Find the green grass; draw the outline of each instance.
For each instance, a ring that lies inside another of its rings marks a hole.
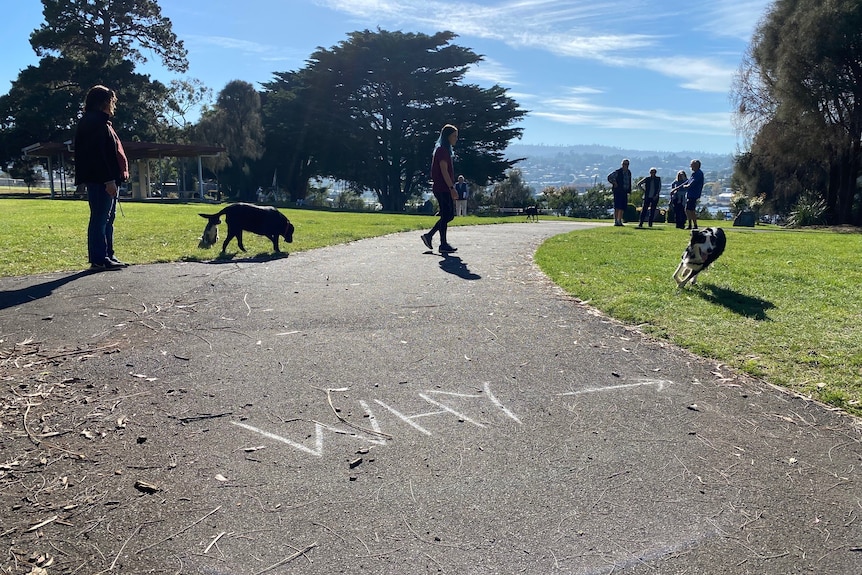
[[[601,228],[567,234],[550,239],[538,251],[536,258],[542,270],[567,292],[623,322],[638,326],[642,331],[670,341],[704,357],[715,359],[749,374],[862,416],[862,273],[858,264],[862,235],[824,231],[743,230],[726,227],[729,247],[712,268],[701,274],[697,285],[678,291],[671,277],[689,235],[668,225],[651,229]]]
[[[4,250],[0,250],[0,276],[15,276],[49,272],[79,270],[87,267],[86,233],[89,211],[86,201],[75,200],[21,199],[2,199],[0,204]],[[224,206],[196,203],[121,202],[115,224],[115,244],[117,257],[129,263],[138,264],[159,262],[208,260],[218,257],[225,230],[221,227],[219,244],[208,250],[198,249],[198,240],[206,223],[197,213],[215,213]],[[280,244],[285,251],[296,252],[392,233],[430,228],[438,218],[429,216],[371,213],[352,213],[298,209],[283,209],[298,231],[293,244]],[[272,242],[260,236],[246,233],[244,243],[249,255],[271,254]],[[467,216],[457,220],[460,225],[507,222],[513,219]],[[227,251],[239,251],[234,240]]]
[[[821,231],[745,230],[728,227],[728,249],[710,270],[700,275],[699,285],[678,291],[671,277],[689,234],[665,224],[649,229],[603,227],[550,238],[537,252],[536,261],[555,282],[576,297],[611,316],[651,334],[765,380],[862,416],[862,272],[857,262],[862,248],[862,234]],[[4,250],[0,251],[0,277],[59,271],[82,270],[86,265],[86,229],[89,211],[85,201],[1,199]],[[196,247],[205,223],[197,213],[218,211],[218,206],[203,204],[122,203],[124,215],[118,212],[115,237],[119,258],[135,264],[217,258],[220,246],[205,250]],[[392,233],[430,228],[437,218],[426,216],[282,209],[297,227],[296,241],[283,249],[295,252]],[[271,242],[254,234],[245,237],[249,255],[271,252]],[[512,218],[482,218],[470,216],[456,220],[460,224],[511,222]]]

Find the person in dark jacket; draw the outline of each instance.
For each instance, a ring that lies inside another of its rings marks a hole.
[[[674,216],[674,223],[678,229],[684,229],[686,224],[685,202],[686,202],[684,185],[688,178],[686,172],[682,170],[677,173],[677,178],[671,185],[670,205],[673,210]]]
[[[693,159],[690,164],[692,171],[691,176],[682,186],[686,194],[686,204],[685,209],[688,222],[687,229],[698,229],[697,214],[697,203],[701,196],[705,181],[705,177],[701,169],[701,161],[697,159]]]
[[[643,191],[643,204],[638,227],[642,228],[645,220],[648,215],[648,226],[652,227],[661,189],[661,178],[657,176],[657,168],[651,168],[649,177],[644,178],[637,183],[637,187]]]
[[[623,159],[620,168],[610,173],[606,179],[612,184],[614,214],[615,226],[623,226],[624,213],[628,204],[628,197],[632,190],[632,176],[629,167],[630,163],[628,159]]]
[[[101,85],[91,87],[86,96],[83,114],[77,126],[74,141],[75,169],[75,185],[86,187],[90,213],[88,229],[88,258],[93,271],[119,269],[127,265],[115,258],[113,240],[114,223],[119,185],[128,179],[128,161],[121,142],[113,128],[111,121],[116,109],[117,97],[113,90]]]

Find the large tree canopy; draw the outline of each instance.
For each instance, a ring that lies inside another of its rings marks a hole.
[[[297,162],[314,167],[316,174],[349,181],[357,189],[374,191],[385,210],[400,211],[410,197],[427,188],[431,154],[439,129],[448,122],[458,126],[462,135],[456,150],[458,171],[481,185],[502,179],[513,164],[501,155],[510,140],[520,136],[522,129],[509,127],[525,114],[499,85],[487,90],[461,83],[468,67],[482,59],[469,49],[450,44],[455,34],[442,32],[432,35],[367,30],[350,34],[349,39],[330,49],[319,49],[311,55],[307,67],[298,73],[277,75],[276,81],[264,85],[267,119],[288,128],[297,145],[305,146],[305,155],[289,149],[291,143],[283,138],[277,153],[292,161],[291,172],[299,173]]]
[[[259,159],[263,155],[264,133],[261,116],[261,97],[250,83],[239,80],[233,80],[218,94],[215,106],[204,113],[195,130],[198,141],[205,143],[215,143],[225,147],[227,155],[208,160],[209,166],[214,170],[224,170],[222,182],[231,197],[248,200],[254,199],[251,178],[251,161]]]
[[[38,65],[23,69],[7,94],[0,97],[0,161],[20,156],[21,147],[35,142],[70,138],[78,117],[86,91],[94,84],[105,84],[118,92],[119,105],[115,122],[126,138],[158,139],[165,125],[164,113],[170,93],[165,85],[135,71],[135,62],[145,61],[141,49],[154,52],[170,70],[187,69],[186,51],[171,30],[170,22],[161,16],[160,8],[154,0],[42,0],[45,23],[31,35],[31,44],[41,59]]]
[[[154,0],[42,0],[45,22],[31,34],[30,42],[38,56],[57,55],[67,59],[91,62],[103,66],[116,64],[123,60],[141,63],[148,61],[140,49],[154,52],[169,71],[184,72],[188,69],[187,52],[182,43],[173,32],[170,20],[162,16],[159,4]]]
[[[737,166],[738,171],[753,168],[756,173],[740,174],[740,181],[774,182],[775,189],[769,190],[771,199],[786,197],[788,190],[822,190],[830,223],[860,223],[858,206],[854,206],[860,163],[860,140],[862,136],[862,11],[857,0],[776,0],[756,31],[748,55],[741,68],[734,89],[740,128],[751,138],[751,149]]]

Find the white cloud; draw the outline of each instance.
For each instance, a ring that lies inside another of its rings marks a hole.
[[[497,84],[509,86],[518,85],[518,83],[515,79],[517,73],[501,63],[487,57],[482,61],[470,66],[465,76],[466,81],[473,83],[482,83]]]
[[[696,11],[686,2],[565,0],[518,0],[491,2],[454,2],[440,0],[318,0],[318,4],[350,15],[366,23],[371,22],[423,27],[428,30],[450,30],[461,36],[501,42],[513,48],[545,51],[558,57],[580,59],[616,68],[646,68],[678,81],[679,88],[708,92],[727,92],[736,66],[723,63],[715,56],[708,58],[686,55],[688,42],[674,42],[660,35],[647,33],[657,21],[681,17],[680,31],[686,32],[690,26],[700,34],[748,39],[757,22],[770,4],[771,0],[718,0]],[[497,75],[493,70],[495,64],[474,72],[473,78],[488,78],[499,83],[515,85],[519,82],[512,70]]]
[[[770,6],[774,3],[773,0],[752,0],[741,2],[737,0],[714,0],[708,3],[701,18],[701,29],[715,35],[733,37],[745,41],[749,40],[755,28],[763,17]]]
[[[596,128],[619,130],[637,130],[680,133],[696,133],[700,135],[716,135],[727,136],[732,135],[729,113],[695,113],[686,114],[675,110],[626,108],[601,105],[580,95],[591,92],[577,89],[568,97],[543,99],[530,116],[544,118],[561,124],[588,126]],[[591,95],[601,95],[596,91]]]
[[[273,46],[235,38],[220,36],[189,35],[184,39],[192,43],[210,45],[229,50],[235,50],[247,53],[267,53],[274,50]]]

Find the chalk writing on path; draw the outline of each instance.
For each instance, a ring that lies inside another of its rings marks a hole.
[[[419,421],[427,418],[444,416],[456,418],[459,422],[465,422],[483,429],[487,425],[451,406],[448,399],[490,401],[505,417],[521,425],[521,421],[515,413],[503,404],[492,392],[489,383],[485,382],[483,386],[483,393],[469,394],[436,390],[431,390],[419,393],[418,397],[435,409],[418,413],[408,414],[380,400],[375,400],[376,404],[383,408],[414,430],[429,437],[433,434],[426,426],[420,425]],[[380,435],[376,437],[372,434],[314,421],[314,432],[310,437],[311,441],[300,442],[242,422],[232,422],[232,424],[265,437],[285,444],[305,453],[319,457],[323,455],[324,440],[325,434],[329,433],[376,445],[385,445],[388,441],[381,436],[387,436],[382,430],[377,416],[368,402],[361,399],[359,402],[371,427],[371,431]]]
[[[656,391],[661,391],[667,385],[673,384],[668,380],[642,380],[635,383],[589,388],[557,394],[558,397],[567,396],[580,395],[589,393],[602,392],[646,386],[656,386]]]
[[[418,397],[433,409],[416,413],[408,413],[376,398],[374,403],[415,431],[426,436],[433,436],[432,430],[424,422],[430,418],[442,417],[453,418],[460,422],[467,423],[479,428],[484,428],[488,425],[452,406],[454,400],[463,405],[464,401],[489,402],[507,419],[521,426],[523,422],[515,413],[493,394],[489,383],[485,381],[482,393],[470,394],[438,390],[428,390],[418,393]],[[314,432],[302,442],[241,422],[230,422],[238,427],[292,447],[306,454],[321,457],[324,452],[324,439],[327,433],[349,438],[368,444],[384,446],[391,436],[383,432],[378,418],[370,403],[364,400],[358,400],[364,414],[364,419],[370,424],[370,428],[362,431],[315,421],[308,421],[314,425]],[[557,396],[568,396],[599,392],[628,389],[646,386],[655,386],[657,392],[673,382],[666,380],[643,380],[635,383],[585,389],[557,394]]]

